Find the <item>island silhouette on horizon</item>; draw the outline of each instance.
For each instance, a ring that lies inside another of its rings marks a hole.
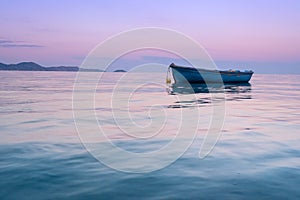
[[[8,64],[0,63],[0,70],[11,71],[66,71],[75,72],[79,71],[88,72],[104,72],[104,70],[98,69],[80,68],[76,66],[56,66],[46,67],[38,64],[34,62],[19,62],[21,63],[13,64]],[[124,70],[116,70],[113,72],[127,72]]]

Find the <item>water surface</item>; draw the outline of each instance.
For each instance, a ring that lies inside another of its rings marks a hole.
[[[136,74],[132,82],[119,88],[118,94],[124,94],[127,103],[125,107],[121,104],[124,96],[118,96],[119,100],[114,108],[119,112],[131,110],[131,116],[137,126],[133,129],[124,116],[119,116],[121,125],[136,134],[144,134],[148,137],[151,132],[134,131],[148,126],[152,118],[166,120],[164,129],[149,140],[136,140],[122,132],[111,119],[111,92],[123,73],[107,73],[105,81],[96,87],[95,114],[98,118],[99,123],[108,134],[110,139],[118,146],[132,152],[152,151],[162,147],[175,136],[179,126],[178,119],[183,109],[193,113],[194,109],[199,109],[200,126],[196,140],[181,158],[163,169],[149,173],[139,174],[119,172],[106,166],[90,155],[81,143],[74,124],[72,108],[72,94],[76,73],[68,72],[12,72],[0,71],[0,111],[1,115],[0,128],[1,132],[0,149],[0,199],[86,199],[90,198],[107,199],[244,199],[299,199],[300,173],[300,103],[300,75],[264,75],[254,74],[250,85],[226,89],[225,96],[226,115],[221,137],[212,152],[204,159],[198,159],[199,149],[209,125],[212,106],[210,93],[197,93],[196,97],[178,93],[171,95],[160,84],[164,75],[152,75],[154,84],[139,88],[127,102],[126,96],[137,85],[142,83],[141,74]],[[150,107],[152,111],[152,116],[147,115]],[[190,119],[193,124],[193,117],[191,113]],[[160,111],[167,110],[167,115]]]

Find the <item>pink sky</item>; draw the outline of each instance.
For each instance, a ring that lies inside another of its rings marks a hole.
[[[295,0],[279,1],[274,0],[258,1],[218,0],[208,1],[156,1],[61,1],[57,3],[53,1],[18,1],[12,0],[2,2],[0,17],[1,28],[0,37],[0,62],[7,63],[15,63],[25,61],[34,61],[46,66],[57,65],[80,65],[87,54],[97,45],[109,37],[122,31],[140,27],[161,27],[176,30],[191,37],[206,48],[215,61],[250,63],[278,63],[277,67],[282,67],[290,65],[299,70],[300,56],[300,1]]]

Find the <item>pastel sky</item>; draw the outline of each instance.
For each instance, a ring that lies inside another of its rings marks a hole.
[[[0,22],[1,27],[0,36],[0,62],[7,63],[16,63],[24,61],[33,61],[45,66],[62,65],[80,65],[88,53],[97,45],[109,37],[123,31],[140,27],[161,27],[176,30],[191,37],[205,47],[218,66],[246,66],[262,73],[300,73],[300,0],[254,0],[250,1],[230,0],[209,0],[205,1],[197,0],[178,1],[174,0],[122,0],[117,1],[111,0],[65,0],[59,1],[41,0],[1,0]],[[155,55],[150,55],[155,60]]]

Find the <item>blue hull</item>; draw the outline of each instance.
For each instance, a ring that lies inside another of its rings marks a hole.
[[[182,82],[199,83],[203,83],[207,82],[218,83],[222,82],[227,83],[245,83],[249,82],[254,72],[250,71],[243,72],[239,71],[223,71],[213,70],[199,69],[187,67],[177,66],[171,63],[170,68],[172,69],[172,73],[174,80],[178,83]]]

